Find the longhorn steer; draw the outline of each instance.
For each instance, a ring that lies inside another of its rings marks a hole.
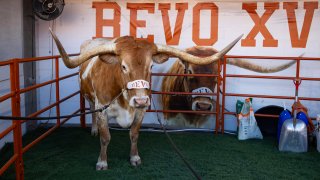
[[[217,79],[216,77],[194,77],[190,76],[186,77],[176,76],[166,76],[163,80],[161,88],[162,92],[183,92],[206,93],[213,93],[216,85]],[[182,110],[205,111],[212,111],[216,106],[213,96],[203,95],[182,96],[178,96],[162,95],[161,99],[163,110]],[[213,124],[208,122],[210,115],[205,114],[167,113],[163,114],[169,125],[189,127],[206,127]],[[199,65],[188,63],[184,63],[177,59],[176,61],[169,70],[168,73],[177,73],[181,74],[185,73],[194,74],[213,74],[217,75],[218,67],[218,63],[214,62],[206,65]],[[289,67],[295,63],[294,61],[275,67],[263,67],[241,59],[235,59],[231,58],[226,60],[228,65],[229,64],[253,71],[263,73],[269,73],[281,71]],[[206,57],[211,56],[217,53],[217,50],[210,47],[202,47],[196,46],[191,48],[186,49],[186,52],[195,56],[202,57]]]
[[[160,45],[141,40],[140,41],[128,36],[117,38],[111,41],[101,38],[89,40],[82,44],[80,54],[77,58],[71,59],[70,60],[62,45],[54,33],[50,30],[65,65],[69,68],[74,68],[81,65],[79,73],[79,80],[81,92],[89,102],[91,109],[94,110],[112,102],[112,100],[120,94],[119,98],[104,111],[93,114],[92,134],[96,135],[99,131],[101,148],[96,168],[98,170],[104,170],[108,168],[107,159],[107,147],[111,138],[108,126],[108,119],[115,118],[118,124],[125,128],[130,126],[130,138],[131,142],[130,161],[133,166],[141,165],[141,159],[138,152],[137,143],[139,134],[139,130],[146,110],[150,103],[150,83],[149,85],[152,62],[161,63],[165,62],[170,56],[175,56],[186,62],[197,64],[207,64],[218,60],[232,48],[242,36],[239,37],[220,52],[212,56],[205,58],[198,58],[183,51],[168,46]]]

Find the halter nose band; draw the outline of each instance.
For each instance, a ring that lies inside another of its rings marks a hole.
[[[129,82],[127,84],[127,89],[150,89],[150,86],[148,81],[142,80],[137,80]]]
[[[213,93],[209,88],[205,87],[201,87],[196,89],[195,89],[191,92],[194,93]],[[203,95],[192,95],[192,98],[199,97],[199,96],[203,97],[207,97],[211,99],[212,99],[214,98],[210,95],[205,94]]]

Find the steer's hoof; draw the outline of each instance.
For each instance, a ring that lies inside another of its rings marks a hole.
[[[102,161],[101,162],[97,162],[96,167],[97,172],[99,170],[107,170],[108,169],[108,165],[107,162],[103,161],[105,162]]]
[[[130,162],[132,166],[137,166],[141,164],[141,158],[137,155],[135,156],[131,156],[130,158]]]
[[[97,136],[98,134],[98,129],[96,128],[92,128],[91,131],[91,135],[93,136]]]

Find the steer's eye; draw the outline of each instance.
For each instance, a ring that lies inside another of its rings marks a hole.
[[[187,74],[193,74],[192,70],[188,69],[187,72]],[[194,79],[194,76],[188,76],[187,78],[190,80]]]
[[[122,70],[125,71],[126,71],[126,66],[122,65]]]
[[[129,69],[128,71],[128,66],[125,64],[121,64],[121,69],[123,73],[128,73]]]

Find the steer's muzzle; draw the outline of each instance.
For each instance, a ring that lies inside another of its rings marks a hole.
[[[133,97],[133,103],[134,107],[139,108],[144,108],[149,106],[150,104],[150,100],[148,96],[143,96],[139,97],[135,96],[137,97]]]
[[[205,97],[197,97],[192,100],[192,110],[195,111],[212,111],[214,107],[213,100],[211,98]]]
[[[212,104],[211,103],[203,102],[196,102],[195,106],[195,110],[198,111],[208,111],[212,110]]]

